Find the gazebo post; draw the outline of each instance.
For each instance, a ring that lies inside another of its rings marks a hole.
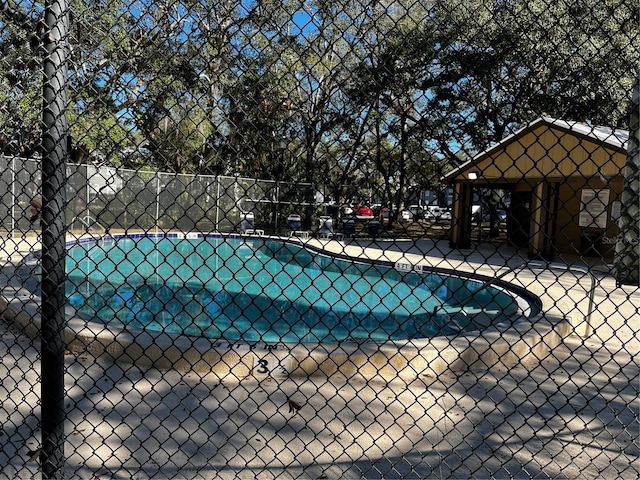
[[[450,248],[469,248],[471,236],[470,234],[471,216],[472,186],[468,183],[457,182],[454,184],[453,201],[453,207],[450,234]]]
[[[542,180],[534,187],[532,192],[531,219],[530,232],[532,232],[529,244],[528,252],[529,258],[541,258],[547,260],[551,260],[554,254],[553,241],[553,234],[555,227],[556,217],[553,204],[554,200],[554,189],[549,182]]]

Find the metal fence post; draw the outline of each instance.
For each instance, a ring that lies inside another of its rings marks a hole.
[[[66,178],[65,163],[68,153],[68,139],[66,113],[67,103],[67,83],[66,46],[68,27],[68,12],[65,0],[52,0],[46,3],[44,34],[42,38],[44,50],[43,68],[44,72],[43,91],[43,124],[42,195],[43,199],[42,222],[42,243],[41,316],[42,324],[41,369],[42,384],[41,389],[42,439],[41,462],[43,475],[47,478],[64,478],[64,423],[65,419],[64,404],[64,362],[65,294],[64,290],[65,274],[65,233],[66,229],[65,212],[65,186]]]
[[[159,230],[159,226],[160,204],[160,198],[159,198],[161,191],[160,181],[161,173],[157,171],[156,176],[156,193],[155,197],[156,201],[155,216],[154,220],[155,228],[155,233],[158,234]]]
[[[11,160],[11,205],[10,209],[11,219],[11,229],[10,233],[8,237],[15,240],[16,220],[16,208],[17,202],[15,186],[16,182],[16,174],[15,155]]]
[[[219,230],[219,217],[220,207],[219,203],[220,199],[220,176],[216,176],[215,178],[216,184],[216,200],[215,205],[216,209],[215,224],[215,232],[217,233]]]

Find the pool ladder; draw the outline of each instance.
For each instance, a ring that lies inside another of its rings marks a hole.
[[[92,234],[94,236],[101,236],[107,233],[107,228],[100,224],[97,220],[92,218],[91,215],[88,214],[84,216],[77,216],[72,219],[71,224],[71,229],[73,229],[73,226],[77,219],[85,228],[86,233]],[[99,231],[96,226],[103,230]]]
[[[580,272],[589,276],[590,280],[590,287],[588,293],[588,304],[587,313],[585,319],[586,323],[586,327],[584,336],[589,336],[591,332],[591,316],[593,308],[595,293],[596,280],[594,275],[587,267],[563,264],[555,262],[525,261],[515,266],[510,267],[499,275],[490,279],[483,283],[485,289],[503,279],[507,275],[515,272],[519,270],[523,270],[527,267],[536,267],[544,269]],[[473,297],[475,292],[470,292],[458,303],[461,303]],[[433,314],[437,314],[438,306],[433,310]],[[459,312],[467,315],[462,307]],[[460,327],[456,324],[459,329]]]

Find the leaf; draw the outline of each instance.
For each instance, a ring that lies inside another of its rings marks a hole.
[[[293,413],[294,417],[297,413],[302,407],[303,406],[299,404],[289,398],[287,400],[289,408],[289,413]]]
[[[41,449],[39,448],[35,450],[30,450],[27,452],[28,458],[27,462],[31,462],[38,461],[39,457],[41,453]]]

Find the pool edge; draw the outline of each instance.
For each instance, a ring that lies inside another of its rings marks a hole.
[[[498,326],[454,336],[401,341],[329,344],[276,344],[231,342],[150,332],[122,327],[107,329],[104,324],[87,320],[76,315],[74,308],[68,307],[66,312],[68,326],[64,332],[68,350],[75,353],[87,352],[96,357],[164,369],[173,369],[214,375],[220,378],[234,378],[284,376],[308,376],[341,374],[347,376],[360,375],[367,377],[392,375],[401,377],[436,376],[447,371],[457,373],[469,370],[490,368],[496,365],[512,366],[520,362],[543,358],[572,332],[567,318],[551,318],[540,313],[528,318],[524,317],[503,328]],[[40,321],[38,297],[24,288],[17,288],[9,298],[5,297],[6,287],[0,299],[0,313],[32,338],[40,338]],[[71,240],[68,246],[97,240],[92,237]],[[171,236],[177,238],[197,238],[186,234],[162,234],[156,236]],[[132,237],[125,234],[108,238]],[[215,233],[201,236],[220,236]],[[235,238],[244,238],[239,235],[231,235]]]
[[[470,370],[484,370],[498,366],[511,367],[519,363],[542,360],[571,333],[571,326],[566,318],[551,319],[540,315],[534,318],[524,318],[503,329],[492,327],[483,331],[454,336],[380,343],[370,342],[359,344],[347,342],[339,344],[249,344],[245,342],[228,342],[122,328],[110,331],[106,326],[70,314],[69,309],[67,313],[68,325],[65,331],[65,341],[70,352],[77,354],[88,353],[97,358],[149,367],[190,371],[223,379],[241,380],[250,376],[258,378],[277,377],[298,377],[342,375],[346,376],[415,378],[421,376],[437,376],[446,372],[457,374]],[[23,294],[8,300],[4,295],[0,296],[0,309],[5,319],[13,323],[31,338],[40,339],[40,320],[39,307],[34,297]]]

